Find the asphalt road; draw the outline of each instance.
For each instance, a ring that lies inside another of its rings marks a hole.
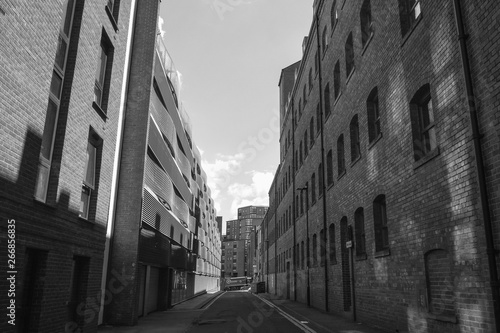
[[[279,333],[295,333],[304,332],[313,333],[314,331],[300,324],[298,320],[290,317],[286,318],[278,309],[270,306],[252,294],[246,291],[231,291],[225,293],[214,301],[193,324],[187,333],[264,333],[268,332]]]

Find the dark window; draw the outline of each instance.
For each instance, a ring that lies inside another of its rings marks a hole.
[[[73,266],[71,283],[70,290],[70,298],[68,305],[69,321],[75,323],[79,328],[83,328],[85,321],[84,314],[79,307],[82,303],[83,305],[86,300],[90,260],[88,257],[73,256]]]
[[[322,229],[319,234],[320,240],[320,265],[323,266],[326,264],[326,248],[325,235],[325,231]]]
[[[389,248],[388,230],[386,210],[386,204],[385,195],[380,195],[373,201],[374,228],[375,230],[375,243],[376,251],[381,251]]]
[[[113,59],[113,47],[107,35],[103,30],[100,47],[97,63],[95,76],[94,95],[94,103],[98,106],[100,110],[106,113],[110,83],[111,72]]]
[[[100,169],[102,140],[91,128],[89,135],[86,151],[85,166],[83,174],[82,188],[80,208],[79,216],[88,220],[93,220],[95,216],[96,202]]]
[[[337,152],[338,172],[338,176],[342,175],[345,171],[345,165],[344,146],[344,138],[342,133],[338,138],[337,143]]]
[[[363,208],[359,207],[355,212],[355,229],[356,251],[356,255],[362,255],[366,254],[365,236],[364,219],[364,212]]]
[[[361,31],[362,43],[362,47],[364,47],[370,38],[372,34],[373,30],[372,31],[372,26],[371,7],[370,0],[365,0],[362,5],[360,13]]]
[[[311,147],[313,146],[315,138],[314,137],[314,116],[312,116],[310,122],[309,130],[310,136],[310,143]]]
[[[303,95],[304,107],[307,102],[307,96],[306,98],[307,90],[307,85],[304,85],[303,90]]]
[[[425,255],[426,283],[427,291],[428,311],[433,314],[445,316],[454,318],[456,315],[454,289],[454,281],[450,256],[445,250],[439,249],[429,251]]]
[[[309,71],[308,79],[309,81],[309,90],[311,90],[313,86],[312,68],[310,68]]]
[[[304,269],[305,259],[304,242],[303,240],[301,243],[301,265],[302,269]]]
[[[328,45],[328,30],[326,25],[323,30],[322,37],[322,43],[323,53],[325,53]]]
[[[420,0],[399,0],[399,8],[401,28],[401,32],[403,37],[410,31],[420,17],[421,15],[421,11]]]
[[[329,259],[331,264],[335,264],[336,262],[336,255],[335,236],[335,226],[332,222],[329,227]]]
[[[334,68],[334,73],[333,77],[334,81],[334,97],[336,101],[339,96],[340,96],[340,63],[341,62],[337,61]]]
[[[317,132],[318,134],[321,128],[321,113],[320,104],[318,103],[316,110],[316,120]]]
[[[311,202],[313,205],[316,201],[316,182],[315,175],[314,172],[311,178]]]
[[[313,266],[317,266],[318,264],[318,257],[317,253],[318,249],[317,244],[317,236],[318,235],[314,234],[312,240],[312,244]]]
[[[305,130],[304,137],[304,155],[307,156],[308,154],[308,147],[309,149],[308,138],[309,140],[307,130]]]
[[[303,191],[300,191],[300,214],[303,215],[304,213],[304,198]]]
[[[413,138],[414,158],[416,162],[433,151],[437,146],[432,99],[430,93],[430,86],[427,84],[421,87],[410,102],[410,106],[412,129]]]
[[[329,83],[328,83],[325,88],[324,93],[324,102],[325,112],[325,116],[328,117],[331,111],[330,98],[330,92]]]
[[[120,4],[120,0],[108,0],[107,6],[107,10],[109,10],[109,13],[114,22],[113,23],[115,26],[118,20],[119,8]]]
[[[327,154],[327,183],[328,185],[332,185],[334,183],[333,176],[333,154],[332,150],[329,150]]]
[[[320,197],[323,193],[323,189],[324,185],[323,181],[324,177],[323,172],[323,167],[321,163],[320,163],[318,167],[318,189],[319,195]]]
[[[356,114],[352,119],[350,123],[350,129],[351,151],[351,162],[353,162],[359,158],[360,156],[360,147],[359,130],[358,117]]]
[[[345,52],[346,72],[346,77],[349,77],[351,73],[354,69],[354,54],[353,41],[352,32],[351,32],[348,37],[345,46]]]
[[[301,166],[303,163],[303,145],[302,140],[299,145],[299,162]]]
[[[379,103],[378,96],[378,89],[376,86],[371,92],[367,100],[367,116],[369,136],[369,143],[373,142],[381,134],[380,115]]]
[[[331,14],[330,12],[331,18],[331,23],[332,31],[333,31],[337,23],[338,17],[338,13],[336,7],[336,1],[334,0],[332,3],[331,10]]]

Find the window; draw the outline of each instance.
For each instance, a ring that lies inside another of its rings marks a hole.
[[[173,239],[174,237],[174,227],[175,226],[171,225],[170,230],[170,238]]]
[[[336,262],[336,256],[335,237],[335,226],[332,222],[329,227],[329,260],[331,264],[335,264]]]
[[[354,54],[353,41],[352,32],[351,32],[348,37],[345,46],[345,52],[346,72],[346,76],[348,79],[354,69]]]
[[[302,269],[304,269],[305,257],[304,245],[304,241],[302,241],[301,244],[301,265]]]
[[[323,186],[324,188],[323,179],[324,175],[323,174],[323,167],[321,163],[320,163],[318,167],[318,189],[319,195],[320,197],[323,193]]]
[[[109,82],[111,74],[112,63],[113,55],[113,48],[111,42],[103,30],[100,47],[99,54],[97,61],[97,65],[95,78],[94,95],[94,107],[97,106],[97,109],[105,113],[107,108],[108,97],[109,89]]]
[[[322,42],[323,54],[325,53],[328,45],[328,30],[326,25],[323,30],[322,37]]]
[[[313,146],[315,138],[314,137],[314,116],[312,116],[310,122],[309,130],[310,136],[310,143],[311,147]]]
[[[300,214],[303,215],[304,213],[304,200],[303,191],[300,191]]]
[[[106,11],[111,20],[112,23],[115,30],[115,31],[118,30],[117,24],[119,11],[120,0],[108,0],[107,2]]]
[[[54,144],[56,136],[56,131],[63,91],[63,84],[67,69],[67,64],[70,42],[70,38],[74,22],[74,0],[65,0],[63,7],[63,18],[60,28],[56,53],[53,69],[45,121],[42,138],[39,160],[37,179],[34,196],[38,201],[46,202],[49,183],[49,178],[51,170]]]
[[[308,139],[307,130],[305,130],[304,137],[304,155],[307,156],[308,154],[308,149],[309,145],[308,144]]]
[[[312,201],[311,199],[311,204],[314,204],[316,201],[316,182],[315,175],[314,172],[311,178],[311,195]]]
[[[307,85],[305,84],[303,88],[303,95],[304,107],[307,101]]]
[[[319,69],[319,55],[317,51],[316,50],[315,57],[315,73],[317,73]]]
[[[328,186],[333,185],[334,182],[333,177],[333,156],[332,150],[329,150],[327,154],[327,184]]]
[[[317,243],[317,235],[315,234],[313,235],[312,244],[313,266],[317,266],[318,265],[318,261],[317,250],[318,252]]]
[[[323,229],[320,232],[319,236],[320,238],[320,265],[323,266],[326,264],[326,250],[325,233]]]
[[[319,103],[317,104],[316,113],[316,120],[317,132],[318,134],[321,128],[321,111]]]
[[[414,158],[417,161],[433,152],[437,148],[435,128],[433,107],[430,92],[430,88],[429,83],[420,88],[410,102],[410,108],[413,138]]]
[[[341,176],[345,171],[345,166],[344,147],[344,138],[342,133],[338,138],[337,143],[337,152],[338,172],[338,176]]]
[[[299,162],[301,166],[303,163],[303,145],[302,140],[299,145]]]
[[[296,212],[295,213],[297,219],[299,216],[299,196],[297,193],[296,198],[296,210],[295,208]]]
[[[338,13],[336,7],[336,2],[335,0],[332,2],[331,11],[331,23],[332,31],[333,31],[337,23],[338,19]]]
[[[456,315],[453,278],[452,266],[450,257],[447,251],[440,249],[435,249],[425,253],[426,284],[428,305],[428,311],[433,314],[451,318],[454,318]]]
[[[309,92],[312,89],[313,85],[312,69],[311,67],[309,70],[308,78],[309,84]]]
[[[388,229],[387,223],[386,208],[386,204],[385,195],[379,195],[373,202],[374,227],[375,231],[375,242],[376,252],[385,250],[389,248]]]
[[[326,117],[328,117],[331,111],[330,100],[330,92],[329,83],[327,83],[327,84],[324,91],[324,101],[325,113]]]
[[[371,91],[366,103],[367,103],[367,113],[369,141],[371,143],[377,139],[381,135],[380,114],[378,96],[378,88],[376,87]]]
[[[300,120],[302,113],[302,99],[299,99],[298,106],[298,117]]]
[[[351,151],[351,162],[353,162],[360,158],[360,147],[359,130],[358,117],[356,114],[352,119],[350,123],[350,129]]]
[[[401,28],[401,33],[404,38],[417,22],[421,15],[421,11],[420,0],[399,0],[399,8]]]
[[[337,100],[340,95],[340,63],[341,62],[337,61],[334,68],[334,73],[333,77],[334,83],[334,99]]]
[[[355,217],[354,215],[355,223],[355,231],[356,251],[356,255],[365,255],[366,253],[365,237],[364,220],[364,212],[363,208],[359,207],[355,212]]]
[[[101,140],[96,133],[91,130],[86,150],[86,160],[82,185],[81,199],[79,216],[87,220],[91,217],[90,210],[91,204],[96,195],[97,190],[98,168],[100,160],[100,149],[97,148],[101,145]]]
[[[309,208],[309,186],[308,182],[306,182],[304,187],[306,188],[305,195],[305,199],[304,197],[305,203],[305,209],[308,210]]]
[[[360,13],[361,30],[362,44],[363,49],[371,37],[373,30],[372,31],[372,26],[371,7],[370,0],[365,0],[362,5]]]

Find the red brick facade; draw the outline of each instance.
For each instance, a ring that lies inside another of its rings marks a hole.
[[[277,268],[275,274],[269,269],[269,292],[307,303],[307,264],[309,260],[310,300],[312,306],[392,331],[427,332],[495,332],[495,324],[484,223],[471,125],[454,1],[416,1],[414,7],[404,7],[409,1],[368,1],[340,1],[317,1],[319,34],[314,18],[291,97],[281,96],[284,109],[281,134],[281,160],[270,195],[270,208],[267,218],[269,242],[269,266]],[[491,220],[497,248],[499,241],[499,156],[498,48],[498,16],[500,5],[494,1],[479,3],[461,1],[467,40],[483,151]]]

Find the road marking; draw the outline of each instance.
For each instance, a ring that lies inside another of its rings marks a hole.
[[[298,327],[303,331],[309,333],[318,333],[311,328],[307,326],[301,321],[298,320],[282,310],[277,306],[271,302],[255,294],[253,295],[259,298],[259,299],[268,305],[272,308],[277,310],[278,313],[288,320],[293,324]]]

